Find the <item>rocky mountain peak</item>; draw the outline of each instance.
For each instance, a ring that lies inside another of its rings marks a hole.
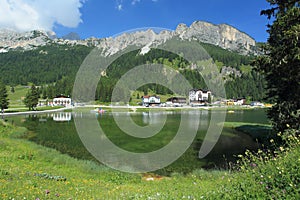
[[[252,51],[256,44],[255,40],[248,35],[240,31],[233,27],[226,24],[214,25],[214,24],[202,21],[195,21],[190,27],[186,27],[182,25],[176,29],[176,33],[179,34],[180,38],[185,39],[193,38],[198,40],[201,42],[212,44],[218,46],[222,48],[227,49],[238,52],[242,54],[256,53]]]
[[[208,22],[200,21],[194,21],[189,27],[185,24],[182,23],[178,25],[175,31],[170,31],[166,30],[158,32],[150,29],[127,33],[124,33],[115,37],[103,38],[104,39],[90,38],[84,40],[80,40],[77,34],[72,33],[72,40],[69,38],[63,39],[57,39],[54,32],[37,31],[33,31],[22,33],[15,32],[11,30],[0,30],[0,52],[6,52],[10,50],[17,49],[30,50],[35,48],[38,46],[43,46],[52,43],[75,45],[97,46],[102,49],[104,55],[112,55],[132,45],[142,46],[145,47],[143,53],[148,52],[151,47],[155,47],[173,38],[179,38],[183,40],[188,40],[192,39],[197,41],[211,44],[243,54],[250,54],[248,53],[256,54],[256,42],[248,35],[227,24],[216,25]]]
[[[74,32],[70,32],[72,33],[68,33],[67,35],[62,36],[62,39],[69,40],[80,40],[80,36],[76,33]]]
[[[30,50],[37,46],[43,46],[47,44],[51,43],[51,38],[53,38],[56,36],[54,32],[49,32],[37,30],[26,32],[21,33],[10,29],[3,29],[1,30],[0,31],[0,52],[7,52],[14,49]]]
[[[180,35],[184,33],[188,28],[189,27],[185,24],[184,23],[180,23],[177,27],[175,31],[176,34]]]

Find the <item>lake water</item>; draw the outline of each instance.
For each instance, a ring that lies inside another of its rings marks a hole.
[[[79,136],[75,126],[76,119],[87,119],[87,121],[97,119],[98,123],[109,140],[119,147],[127,151],[141,153],[152,152],[162,148],[168,144],[174,139],[179,128],[181,119],[186,116],[189,121],[190,127],[194,126],[195,116],[200,117],[197,134],[193,140],[191,145],[180,158],[170,165],[156,172],[158,173],[167,174],[174,172],[187,173],[192,170],[200,168],[218,168],[226,167],[227,163],[235,159],[235,155],[242,153],[247,149],[254,150],[258,148],[259,144],[248,135],[238,132],[234,129],[227,126],[223,128],[222,133],[212,151],[204,159],[199,159],[198,154],[209,125],[212,113],[221,114],[227,111],[216,111],[200,110],[187,112],[183,114],[171,111],[166,112],[160,111],[151,112],[117,113],[117,119],[122,122],[126,123],[128,119],[132,119],[139,127],[147,127],[148,125],[159,124],[165,120],[164,126],[153,137],[145,138],[138,138],[127,134],[119,128],[111,113],[105,113],[101,115],[97,115],[89,112],[83,113],[74,113],[69,112],[34,115],[8,117],[7,120],[14,124],[26,127],[29,130],[25,137],[30,140],[42,145],[53,148],[79,159],[84,159],[97,161],[87,150]],[[254,109],[252,110],[238,110],[233,113],[226,113],[226,122],[241,122],[250,123],[269,124],[268,120],[264,109]],[[188,125],[184,130],[188,135],[191,131]],[[102,141],[94,141],[99,143],[100,146]]]

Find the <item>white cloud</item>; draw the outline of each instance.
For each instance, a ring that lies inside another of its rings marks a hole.
[[[116,2],[116,9],[119,11],[123,10],[123,0],[118,0],[114,1]]]
[[[123,10],[123,0],[117,0],[115,1],[117,6],[116,7],[117,10],[119,11]],[[141,3],[142,0],[129,0],[131,1],[131,5],[133,5],[133,6],[139,3]],[[155,3],[156,2],[158,2],[158,0],[150,0]],[[126,5],[126,0],[125,3]]]
[[[121,11],[123,6],[121,5],[123,4],[118,4],[117,7],[118,10]]]
[[[134,5],[135,5],[135,4],[140,2],[140,0],[132,0],[131,4]]]
[[[83,0],[0,0],[0,28],[9,28],[14,29],[18,31],[26,31],[38,29],[47,30],[52,30],[55,24],[59,24],[66,27],[76,27],[82,22],[81,18],[81,14],[79,9],[85,1]]]

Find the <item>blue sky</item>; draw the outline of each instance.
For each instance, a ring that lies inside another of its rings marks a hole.
[[[246,0],[145,0],[53,0],[49,1],[43,0],[38,1],[32,0],[0,0],[0,28],[13,28],[22,31],[30,29],[43,29],[52,30],[56,32],[58,36],[62,36],[70,32],[76,32],[83,38],[94,36],[102,38],[112,36],[131,29],[147,27],[160,27],[174,30],[179,23],[184,23],[188,25],[197,20],[201,20],[211,22],[215,24],[225,23],[231,25],[248,34],[257,41],[266,41],[268,36],[266,32],[266,25],[268,21],[266,17],[260,15],[260,11],[269,7],[268,3],[264,0],[254,1]]]

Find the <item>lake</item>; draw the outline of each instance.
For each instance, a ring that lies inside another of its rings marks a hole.
[[[235,160],[236,155],[243,153],[247,149],[254,150],[258,148],[259,144],[246,134],[236,131],[233,127],[224,126],[221,135],[213,149],[206,157],[199,159],[198,153],[210,123],[211,115],[223,113],[227,111],[209,110],[198,110],[196,111],[187,111],[182,113],[174,111],[129,112],[131,113],[121,112],[115,114],[119,123],[126,123],[129,118],[138,126],[136,130],[149,126],[150,131],[155,130],[155,125],[164,122],[164,126],[160,129],[151,137],[138,138],[127,134],[118,125],[112,113],[97,114],[89,112],[80,113],[76,112],[67,112],[7,117],[8,121],[17,125],[26,127],[29,131],[24,137],[41,145],[56,149],[61,152],[76,158],[97,161],[86,148],[83,143],[82,138],[78,133],[75,125],[76,119],[83,119],[90,121],[96,119],[108,139],[120,148],[130,152],[141,153],[153,152],[162,148],[168,144],[174,139],[179,128],[181,126],[180,121],[184,119],[189,121],[184,129],[185,134],[191,133],[190,127],[197,125],[197,130],[196,135],[191,144],[182,156],[173,163],[159,170],[156,170],[156,173],[167,175],[174,172],[187,173],[193,170],[201,168],[224,168],[228,167],[228,162]],[[250,123],[269,124],[266,114],[264,109],[253,109],[249,110],[237,110],[232,113],[226,113],[226,122],[239,122]],[[196,124],[195,116],[200,118],[199,124]],[[95,137],[95,141],[101,146],[101,141],[97,141]]]

